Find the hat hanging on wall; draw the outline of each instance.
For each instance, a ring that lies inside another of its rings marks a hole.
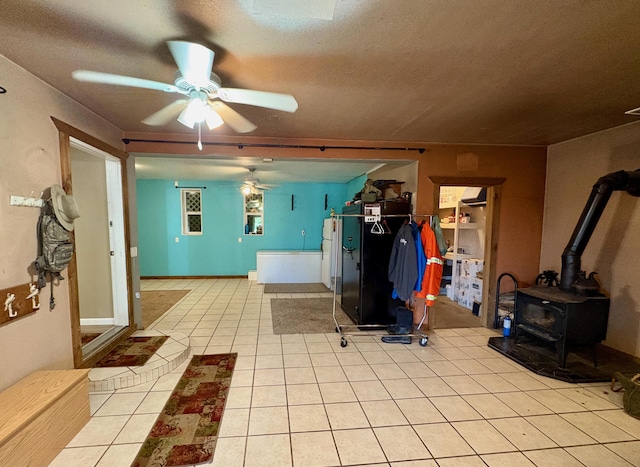
[[[73,220],[81,216],[80,215],[75,199],[72,195],[67,195],[60,185],[53,185],[51,188],[51,198],[54,211],[57,219],[64,228],[70,231],[74,229]]]

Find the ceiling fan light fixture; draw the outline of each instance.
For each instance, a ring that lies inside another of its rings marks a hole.
[[[199,98],[195,98],[190,101],[188,105],[181,113],[178,118],[178,121],[182,124],[192,129],[193,129],[196,123],[204,121],[205,117],[205,104]]]
[[[218,113],[211,107],[207,105],[204,112],[205,118],[206,123],[209,129],[212,130],[216,128],[221,126],[224,122]]]
[[[237,133],[247,133],[255,130],[256,126],[230,107],[225,102],[242,104],[289,112],[295,112],[299,106],[293,95],[247,89],[222,88],[220,79],[212,70],[215,53],[204,45],[183,41],[168,41],[167,44],[178,68],[177,75],[173,84],[132,77],[78,69],[71,74],[76,80],[96,83],[142,88],[179,94],[181,98],[144,119],[143,123],[153,126],[165,125],[176,118],[182,124],[191,129],[199,124],[198,133],[203,122],[211,129],[216,128],[224,123]]]
[[[246,195],[248,195],[251,193],[252,189],[253,188],[247,185],[243,185],[241,188],[242,193]]]

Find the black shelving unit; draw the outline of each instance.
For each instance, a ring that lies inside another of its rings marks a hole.
[[[366,203],[343,207],[342,258],[343,264],[341,305],[346,314],[358,325],[387,324],[396,321],[393,311],[397,305],[403,305],[402,301],[392,299],[393,285],[388,279],[388,267],[394,240],[399,229],[406,219],[402,214],[410,215],[411,203],[403,202],[381,201],[377,203]],[[351,215],[362,215],[366,205],[379,204],[384,228],[387,233],[380,235],[371,232],[372,224],[365,222],[365,218]]]

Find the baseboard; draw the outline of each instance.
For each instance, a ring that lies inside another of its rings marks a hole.
[[[80,326],[97,326],[106,325],[115,326],[115,318],[80,318]]]

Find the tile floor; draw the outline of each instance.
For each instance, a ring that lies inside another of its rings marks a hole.
[[[430,330],[429,346],[386,344],[372,336],[349,337],[349,346],[340,348],[338,334],[273,335],[270,314],[270,299],[276,296],[262,293],[263,287],[245,279],[221,280],[165,280],[143,281],[143,290],[164,289],[192,289],[186,297],[151,327],[158,330],[174,330],[189,335],[192,353],[238,352],[239,356],[212,465],[222,467],[245,466],[335,466],[354,465],[406,467],[423,466],[640,466],[640,421],[622,412],[620,394],[610,392],[607,384],[575,385],[537,376],[485,346],[493,330],[479,328]],[[92,419],[52,463],[52,467],[108,467],[129,466],[185,367],[186,362],[159,379],[123,389],[90,393]],[[278,299],[296,295],[277,294]]]

